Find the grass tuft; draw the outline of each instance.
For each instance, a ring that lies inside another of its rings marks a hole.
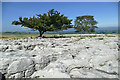
[[[98,38],[98,40],[104,40],[104,38]]]

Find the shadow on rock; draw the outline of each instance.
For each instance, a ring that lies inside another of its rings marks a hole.
[[[0,80],[6,80],[5,76],[3,76],[5,75],[0,72]]]

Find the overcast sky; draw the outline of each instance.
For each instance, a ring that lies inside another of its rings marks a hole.
[[[60,12],[66,16],[70,19],[73,19],[72,24],[74,24],[74,21],[77,16],[90,15],[94,16],[94,17],[98,22],[98,26],[101,27],[117,27],[118,25],[118,3],[116,2],[2,2],[2,30],[5,31],[26,31],[29,29],[26,29],[22,27],[22,28],[19,26],[11,25],[12,21],[17,20],[20,16],[24,17],[28,17],[38,14],[42,14],[48,12],[48,10],[53,9],[54,9]]]

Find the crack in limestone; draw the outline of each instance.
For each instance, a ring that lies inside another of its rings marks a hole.
[[[95,69],[100,72],[101,72],[112,75],[118,75],[118,73],[114,72],[109,72],[98,69]]]

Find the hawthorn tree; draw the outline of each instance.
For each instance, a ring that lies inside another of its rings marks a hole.
[[[69,18],[63,15],[65,14],[60,15],[60,12],[56,11],[53,10],[55,9],[51,9],[49,12],[42,14],[44,15],[40,14],[36,16],[38,17],[32,16],[34,17],[25,18],[27,17],[21,18],[23,17],[19,17],[19,21],[13,21],[12,24],[15,25],[21,25],[21,27],[27,27],[34,30],[38,30],[40,34],[40,37],[43,37],[41,36],[45,33],[43,32],[50,31],[54,31],[63,30],[67,30],[68,28],[72,28],[71,21],[73,20],[67,19]]]
[[[95,26],[98,22],[94,19],[94,16],[86,15],[84,16],[80,16],[76,17],[75,22],[74,28],[76,29],[76,32],[80,32],[84,33],[89,32],[95,32],[95,28],[97,28],[99,27]]]

